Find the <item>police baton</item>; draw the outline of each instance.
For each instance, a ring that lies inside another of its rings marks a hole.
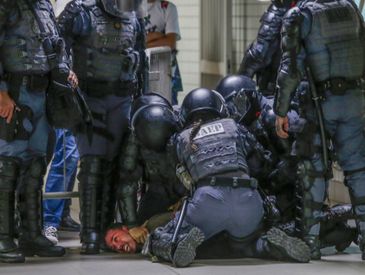
[[[320,101],[322,98],[318,95],[314,81],[314,79],[311,71],[308,64],[305,64],[305,68],[308,81],[309,82],[312,99],[314,103],[316,111],[318,122],[319,123],[320,135],[322,146],[322,150],[323,164],[326,172],[327,170],[328,172],[328,160],[329,162],[328,153],[328,149],[326,136],[324,123],[323,112],[322,105],[321,107]]]

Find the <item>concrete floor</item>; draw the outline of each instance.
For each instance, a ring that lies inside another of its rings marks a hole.
[[[228,275],[232,274],[257,275],[266,275],[270,274],[275,275],[297,275],[308,274],[333,275],[337,274],[346,275],[365,275],[365,262],[361,261],[359,251],[356,246],[352,246],[346,250],[344,254],[335,254],[333,249],[327,249],[323,251],[324,256],[322,261],[315,261],[308,264],[290,264],[286,263],[253,259],[217,260],[201,260],[197,261],[189,268],[176,269],[167,264],[159,263],[151,263],[148,259],[138,255],[124,255],[109,253],[104,253],[98,256],[79,256],[79,248],[78,235],[74,233],[61,232],[60,239],[60,244],[68,248],[67,255],[61,258],[32,258],[27,260],[27,263],[18,265],[0,264],[0,275],[16,275],[20,274],[33,275],[127,275],[153,274],[160,275],[174,275],[178,274],[187,275],[203,274],[216,275],[221,274]]]

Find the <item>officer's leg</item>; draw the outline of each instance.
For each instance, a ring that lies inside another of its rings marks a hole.
[[[100,243],[103,238],[100,235],[100,231],[102,195],[102,191],[103,187],[105,166],[106,162],[105,158],[107,150],[107,144],[110,137],[106,127],[106,111],[104,98],[96,98],[85,96],[88,104],[94,115],[94,121],[95,131],[93,135],[92,143],[90,145],[86,133],[78,133],[76,137],[81,162],[80,169],[78,176],[79,181],[80,203],[80,214],[81,228],[80,237],[82,245],[80,254],[98,254],[100,249]]]
[[[20,89],[19,104],[23,105],[22,110],[31,109],[31,116],[26,116],[22,122],[25,131],[30,133],[26,143],[26,150],[17,154],[22,160],[20,182],[18,193],[19,202],[18,202],[21,221],[19,244],[20,249],[24,252],[25,256],[32,256],[36,255],[44,257],[50,257],[61,256],[65,254],[65,248],[54,246],[51,242],[42,235],[42,223],[43,219],[42,206],[42,191],[43,179],[46,168],[45,156],[46,156],[49,127],[46,116],[45,107],[45,102],[46,96],[45,91],[28,91],[23,85]]]
[[[148,253],[153,255],[163,260],[171,262],[178,267],[183,267],[187,266],[191,264],[195,258],[196,254],[196,249],[204,240],[204,233],[197,227],[193,226],[188,223],[184,221],[181,228],[177,239],[177,243],[174,248],[171,243],[176,226],[177,225],[178,217],[176,217],[165,226],[156,228],[151,234],[148,241],[145,246],[144,254]]]
[[[311,255],[309,247],[300,239],[295,237],[291,237],[283,231],[279,229],[274,227],[257,239],[243,246],[242,252],[244,257],[251,257],[269,259],[274,259],[278,260],[287,261],[301,262],[305,263],[310,261]]]
[[[361,239],[360,243],[360,247],[363,253],[362,257],[365,261],[365,176],[365,95],[359,91],[348,91],[344,96],[339,99],[335,98],[332,100],[339,105],[344,106],[349,106],[341,114],[335,135],[334,140],[339,159],[339,163],[344,171],[345,177],[345,184],[349,187],[350,195],[356,216]]]
[[[105,159],[99,156],[91,155],[81,157],[81,162],[80,171],[78,177],[79,181],[80,203],[80,220],[82,225],[80,235],[82,245],[81,254],[98,254],[100,247],[100,241],[102,241],[102,237],[100,235],[101,210],[102,190],[102,186],[104,179]]]
[[[103,184],[102,209],[101,233],[105,234],[107,227],[114,221],[116,202],[116,187],[120,185],[121,187],[122,199],[121,201],[126,203],[125,207],[122,207],[122,212],[133,207],[136,209],[137,205],[137,181],[130,181],[122,182],[119,173],[118,154],[124,154],[121,151],[123,139],[128,136],[129,117],[131,102],[131,97],[126,97],[108,96],[106,103],[109,107],[106,119],[106,128],[113,137],[113,140],[107,143],[107,149],[106,158],[109,162],[105,171],[105,180]],[[127,226],[136,226],[137,224],[135,218],[128,214]],[[134,219],[134,222],[133,222],[129,219]]]
[[[219,187],[205,186],[197,189],[188,204],[186,214],[183,225],[179,232],[176,248],[171,246],[172,237],[179,217],[179,212],[176,216],[176,218],[164,227],[154,231],[151,237],[151,243],[150,248],[153,254],[167,261],[172,261],[175,265],[180,267],[189,265],[194,259],[196,254],[196,248],[205,240],[224,230],[227,226],[229,219],[227,215],[227,210],[223,205],[229,203],[224,200],[224,195],[227,188]]]
[[[31,160],[30,164],[22,166],[22,172],[18,197],[19,195],[19,208],[21,219],[21,234],[19,240],[19,246],[26,256],[33,256],[35,255],[43,257],[53,257],[65,255],[65,248],[54,246],[49,240],[42,235],[42,231],[43,227],[42,222],[42,186],[43,180],[46,170],[46,161],[44,157],[39,157]]]
[[[14,209],[15,205],[15,195],[16,183],[19,173],[19,164],[16,158],[6,157],[0,157],[0,219],[1,223],[0,230],[0,262],[7,262],[16,263],[25,261],[24,255],[20,252],[17,251],[17,246],[14,242],[14,219],[15,213]]]
[[[323,177],[324,173],[323,171],[315,167],[314,162],[318,168],[318,163],[321,163],[320,156],[316,153],[317,159],[312,158],[312,161],[306,160],[300,161],[298,165],[298,179],[296,195],[298,200],[296,221],[297,223],[297,229],[299,234],[310,247],[312,255],[312,259],[320,259],[320,246],[319,239],[320,223],[319,219],[321,215],[321,211],[326,192],[326,184]]]
[[[141,168],[138,163],[139,159],[139,149],[132,134],[129,134],[128,137],[123,140],[122,147],[120,151],[118,163],[119,167],[119,180],[117,184],[117,205],[121,216],[122,222],[130,228],[138,225],[137,216],[137,194],[138,182],[142,176],[141,172]]]
[[[350,226],[346,223],[350,219],[354,219],[353,208],[348,204],[344,204],[326,208],[323,212],[323,216],[321,220],[320,234],[320,238],[321,248],[332,246],[336,247],[337,251],[342,251],[346,249],[354,241],[356,241],[357,235],[357,229]]]
[[[365,260],[365,184],[364,186],[365,180],[365,167],[362,172],[357,172],[352,173],[348,171],[345,171],[345,177],[346,183],[349,187],[350,195],[356,217],[357,226],[358,226],[360,240],[359,241],[360,248],[362,252],[362,259]],[[365,156],[363,162],[365,165]]]

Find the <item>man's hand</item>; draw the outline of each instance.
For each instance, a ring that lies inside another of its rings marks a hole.
[[[146,43],[147,41],[147,48],[159,47],[163,46],[167,46],[171,48],[173,51],[176,47],[176,45],[177,35],[174,33],[169,33],[165,35],[163,33],[157,32],[152,32],[147,34]]]
[[[19,110],[21,109],[17,108],[15,103],[10,97],[8,93],[3,91],[0,91],[0,117],[4,118],[8,124],[11,122],[15,109]]]
[[[276,116],[276,124],[275,122],[276,128],[276,132],[278,136],[285,139],[289,137],[288,133],[289,127],[289,121],[287,116],[284,117]]]
[[[70,70],[68,78],[68,82],[69,81],[71,85],[74,89],[78,87],[78,79],[76,75],[73,71]]]
[[[148,43],[152,42],[152,41],[160,39],[164,37],[165,35],[163,33],[159,32],[151,32],[147,34],[146,41]]]
[[[135,227],[131,229],[129,229],[129,233],[134,240],[138,243],[140,244],[144,244],[147,238],[149,233],[146,227],[142,226],[138,227]]]

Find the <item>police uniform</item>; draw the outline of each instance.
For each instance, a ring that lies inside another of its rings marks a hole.
[[[340,1],[301,1],[296,8],[291,9],[284,18],[282,31],[283,55],[277,81],[278,87],[275,104],[275,112],[278,116],[285,117],[289,107],[290,97],[301,79],[305,74],[305,65],[309,68],[313,77],[313,85],[321,96],[320,104],[323,110],[325,127],[333,142],[338,156],[338,160],[345,173],[345,181],[349,189],[354,207],[361,236],[365,236],[365,187],[363,183],[365,179],[365,161],[364,110],[365,102],[362,87],[362,78],[364,74],[364,22],[355,4],[351,1],[338,0]],[[318,220],[322,203],[325,196],[326,186],[322,177],[324,166],[320,155],[316,154],[310,161],[304,161],[299,165],[300,175],[305,183],[305,191],[303,195],[309,202],[304,206],[303,212],[305,238],[312,247],[316,258],[321,257],[317,248],[319,227]],[[359,247],[364,251],[364,237]],[[363,251],[363,260],[365,256]]]
[[[131,134],[125,146],[125,154],[122,155],[120,162],[122,166],[120,171],[124,180],[123,184],[119,185],[117,193],[118,201],[120,205],[123,224],[132,227],[139,225],[143,223],[154,215],[166,212],[168,208],[179,201],[183,197],[186,192],[185,188],[181,185],[176,176],[175,169],[176,163],[168,149],[159,152],[147,148]],[[143,183],[142,191],[137,212],[137,184],[140,179]]]
[[[128,130],[131,101],[133,95],[138,95],[144,87],[141,71],[144,60],[144,44],[143,17],[137,17],[138,6],[134,6],[139,1],[125,2],[119,4],[132,4],[126,10],[118,10],[115,1],[108,1],[88,0],[82,1],[76,0],[69,3],[59,17],[59,25],[69,47],[72,51],[73,67],[79,78],[80,88],[84,91],[85,99],[91,110],[94,118],[94,136],[90,144],[85,133],[76,136],[79,151],[81,159],[81,167],[79,176],[80,184],[81,219],[82,226],[81,239],[83,246],[81,253],[90,254],[99,253],[99,244],[103,239],[102,235],[113,218],[114,200],[114,181],[119,179],[114,174],[116,169],[115,160],[120,150],[122,141]]]
[[[120,173],[124,180],[118,187],[118,201],[121,205],[122,222],[130,227],[141,224],[154,215],[165,212],[168,208],[174,204],[184,195],[185,191],[183,185],[179,184],[175,171],[176,163],[171,144],[168,142],[171,136],[177,132],[179,128],[178,119],[172,107],[168,101],[160,95],[152,93],[148,93],[140,97],[133,102],[131,117],[132,115],[131,124],[132,130],[129,137],[123,147],[124,154],[120,156]],[[143,181],[141,196],[137,214],[137,182],[141,180]]]
[[[15,110],[11,123],[7,124],[5,118],[0,118],[0,188],[1,192],[0,207],[0,261],[11,262],[24,262],[24,256],[61,256],[66,252],[60,247],[52,247],[51,243],[42,236],[41,217],[42,189],[43,177],[46,171],[46,164],[45,159],[49,126],[47,120],[45,107],[46,93],[49,83],[50,70],[65,70],[67,79],[69,69],[67,60],[57,28],[51,4],[48,0],[30,1],[22,0],[18,1],[3,1],[0,5],[0,91],[8,93],[20,110]],[[13,241],[14,233],[14,191],[18,188],[19,199],[18,203],[21,217],[21,232],[19,243],[22,253],[17,252],[17,247]],[[44,39],[51,41],[54,52],[48,57],[42,44]],[[38,15],[39,23],[35,17],[34,13]]]
[[[256,75],[259,90],[263,92],[264,95],[274,95],[277,71],[278,66],[280,62],[281,53],[280,48],[280,31],[282,24],[282,20],[285,14],[288,10],[288,7],[279,5],[275,2],[280,2],[274,0],[267,10],[263,15],[260,20],[261,25],[260,26],[256,40],[250,45],[245,54],[239,68],[238,73],[252,78]]]

